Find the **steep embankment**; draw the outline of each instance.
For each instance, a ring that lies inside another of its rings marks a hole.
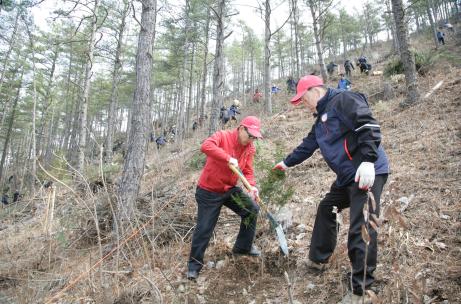
[[[343,213],[344,224],[341,228],[336,251],[330,262],[328,271],[321,275],[314,275],[305,268],[316,207],[335,177],[318,153],[301,165],[289,170],[284,185],[295,189],[295,193],[284,208],[286,232],[290,247],[290,257],[282,257],[264,219],[260,219],[256,243],[264,251],[261,259],[231,256],[231,248],[238,230],[239,220],[228,209],[223,209],[215,234],[206,254],[206,265],[196,284],[185,279],[186,265],[195,218],[195,186],[200,170],[199,145],[206,132],[201,131],[186,141],[181,152],[172,144],[158,152],[152,147],[148,159],[148,169],[144,178],[139,206],[138,225],[148,222],[147,226],[137,235],[94,270],[88,270],[103,255],[114,249],[111,235],[110,190],[97,193],[72,192],[59,184],[52,232],[47,236],[45,215],[49,192],[45,191],[35,200],[4,210],[0,233],[0,302],[32,303],[46,301],[53,294],[60,293],[59,302],[93,303],[287,303],[291,299],[303,303],[337,303],[348,288],[346,275],[349,270],[346,244],[348,224],[348,210]],[[380,76],[360,76],[356,70],[353,77],[353,87],[372,95],[388,81],[397,97],[388,101],[371,100],[375,117],[381,122],[384,145],[391,161],[392,173],[383,193],[382,208],[383,224],[380,228],[379,243],[379,264],[376,274],[377,299],[384,303],[444,302],[461,303],[461,241],[460,166],[461,144],[460,118],[461,66],[448,61],[459,55],[460,47],[452,42],[440,52],[438,65],[434,65],[427,74],[418,79],[421,92],[425,93],[442,79],[444,84],[432,96],[405,110],[398,108],[404,84],[385,80]],[[274,97],[275,116],[263,119],[265,139],[258,145],[257,162],[277,162],[277,152],[289,153],[309,131],[313,118],[305,111],[291,108],[287,103],[289,97],[283,93]],[[261,113],[261,106],[244,106],[242,115]],[[64,292],[58,292],[80,276],[84,277]],[[259,167],[257,163],[257,178],[263,178],[267,172]],[[96,218],[99,222],[100,246],[94,222]]]

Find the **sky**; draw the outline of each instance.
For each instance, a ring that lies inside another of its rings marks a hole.
[[[256,7],[258,7],[258,0],[236,0],[232,2],[234,7],[239,10],[239,15],[235,16],[235,20],[241,19],[245,21],[257,34],[264,35],[264,22],[259,13],[256,13]],[[288,1],[284,0],[271,0],[271,7],[272,11],[271,18],[271,29],[274,30],[281,26],[284,21],[288,18],[289,12]],[[350,0],[344,1],[334,0],[334,4],[340,2],[340,5],[346,9],[349,14],[355,14],[362,11],[362,7],[365,2],[364,0]],[[305,8],[305,4],[298,6],[301,8],[300,15],[300,19],[307,19],[309,24],[311,21],[311,14],[309,10]],[[305,2],[302,0],[298,0],[298,3]],[[335,11],[340,7],[337,4]],[[278,3],[283,3],[282,5],[278,5]]]
[[[259,13],[257,13],[258,1],[256,0],[232,0],[232,5],[239,14],[233,17],[233,23],[237,24],[238,20],[243,20],[254,30],[256,34],[263,36],[264,34],[264,23]],[[58,7],[56,0],[46,0],[37,7],[33,9],[34,18],[36,23],[42,30],[46,30],[50,22],[47,18],[54,9]],[[281,0],[272,0],[271,30],[275,30],[288,18],[288,5],[287,1]],[[361,13],[364,0],[348,0],[346,1],[341,1],[341,5],[351,14],[356,14],[359,10]],[[305,19],[309,22],[311,18],[309,9],[305,9],[305,4],[301,6],[300,18]],[[234,27],[234,32],[239,33],[238,27]],[[298,2],[303,2],[302,0],[298,0]],[[278,3],[284,3],[281,5]],[[337,4],[338,0],[335,1]]]

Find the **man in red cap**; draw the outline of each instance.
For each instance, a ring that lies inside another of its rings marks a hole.
[[[297,95],[290,100],[293,105],[301,104],[308,108],[316,118],[311,130],[298,147],[274,168],[283,171],[307,160],[318,148],[331,169],[336,173],[337,177],[330,190],[319,204],[310,245],[308,266],[312,269],[319,271],[325,270],[336,246],[337,236],[337,221],[334,206],[339,211],[350,207],[350,225],[348,237],[348,252],[352,267],[351,282],[353,291],[344,298],[344,303],[352,303],[360,301],[365,289],[369,288],[374,280],[373,274],[377,264],[377,233],[365,220],[363,211],[368,199],[368,190],[372,192],[376,202],[376,209],[368,205],[368,211],[378,217],[380,197],[389,172],[389,165],[387,157],[381,145],[381,134],[379,124],[373,117],[365,96],[359,93],[325,87],[322,79],[316,76],[311,75],[301,78],[297,86]],[[362,226],[365,226],[372,239],[368,246],[361,236]],[[362,284],[365,276],[365,285]],[[367,255],[365,267],[365,255]]]
[[[238,128],[231,130],[223,130],[217,132],[203,142],[200,150],[207,155],[206,163],[199,180],[195,195],[198,206],[197,217],[197,224],[192,238],[191,251],[188,263],[187,279],[196,280],[203,265],[204,255],[223,205],[229,208],[241,217],[240,230],[233,248],[233,253],[259,257],[260,252],[253,244],[259,208],[255,201],[258,195],[254,176],[253,161],[256,150],[253,141],[262,137],[260,130],[260,120],[253,116],[248,116],[241,121]],[[236,186],[239,177],[230,170],[229,164],[239,167],[248,181],[252,186],[252,190],[247,194],[241,188]]]

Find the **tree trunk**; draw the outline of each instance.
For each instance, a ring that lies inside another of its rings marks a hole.
[[[264,56],[265,54],[264,61],[264,92],[265,110],[268,114],[272,114],[272,107],[270,91],[271,87],[271,73],[270,69],[271,61],[271,55],[270,46],[271,32],[270,25],[271,11],[270,0],[265,0],[265,35]]]
[[[22,68],[20,79],[15,99],[13,103],[12,109],[11,116],[9,120],[7,133],[5,138],[2,157],[0,163],[0,182],[2,181],[3,175],[3,171],[5,164],[5,162],[8,152],[9,143],[11,136],[12,129],[15,117],[16,110],[20,95],[20,91],[22,87],[23,76],[24,72],[24,68]]]
[[[216,40],[215,57],[213,75],[213,96],[211,109],[210,124],[208,131],[208,133],[210,136],[218,130],[219,118],[220,109],[223,105],[224,73],[225,75],[224,66],[224,57],[223,53],[224,35],[224,17],[226,4],[226,0],[218,0],[218,7],[216,11]]]
[[[68,143],[71,133],[70,134],[72,119],[71,121],[72,109],[72,104],[74,100],[75,87],[73,86],[71,81],[72,77],[73,66],[73,46],[70,42],[69,58],[69,62],[66,80],[66,88],[65,97],[67,98],[65,102],[65,107],[64,128],[64,134],[61,140],[60,149],[67,149]],[[71,87],[72,89],[72,93],[73,94],[69,95]],[[77,73],[74,74],[77,75]]]
[[[432,35],[436,49],[438,49],[438,43],[436,26],[434,21],[430,6],[428,1],[426,1],[426,10],[430,24],[432,31]]]
[[[300,63],[299,48],[300,50],[299,37],[299,27],[298,29],[299,23],[298,8],[297,4],[297,0],[292,0],[292,5],[294,25],[293,24],[294,30],[294,43],[295,57],[296,77],[297,78],[301,77],[300,74],[301,74]]]
[[[13,27],[13,31],[11,35],[11,37],[9,41],[10,43],[8,48],[5,54],[4,59],[3,66],[1,71],[0,80],[0,91],[1,93],[4,79],[7,69],[6,69],[9,62],[9,58],[14,47],[16,40],[16,36],[18,27],[18,23],[20,15],[22,9],[19,5],[17,8],[17,13],[15,17],[15,22]]]
[[[407,90],[407,97],[400,105],[404,107],[414,104],[419,98],[419,94],[417,86],[417,79],[414,58],[414,56],[411,51],[408,41],[408,31],[406,22],[405,17],[405,12],[403,8],[402,0],[392,0],[392,8],[394,19],[396,25],[397,35],[399,41],[400,51],[400,55],[404,68]]]
[[[205,113],[206,93],[206,89],[207,73],[208,75],[207,68],[208,47],[209,37],[210,14],[210,9],[208,5],[207,8],[207,13],[205,31],[204,35],[205,35],[204,49],[203,66],[202,72],[201,89],[200,109],[200,113],[199,122],[201,128],[203,124],[205,119]]]
[[[87,118],[88,104],[90,89],[90,80],[91,82],[93,64],[95,44],[95,36],[97,28],[97,13],[99,2],[99,0],[94,0],[93,17],[92,16],[90,36],[88,42],[87,57],[87,61],[85,67],[85,76],[84,76],[82,92],[80,101],[80,117],[79,115],[80,122],[79,141],[77,149],[78,153],[77,167],[76,168],[80,174],[84,174],[84,166],[85,154],[87,139],[86,140],[87,132]]]
[[[36,78],[35,55],[35,50],[33,34],[30,30],[28,26],[26,26],[29,38],[32,55],[32,72],[33,96],[32,121],[31,143],[31,147],[30,168],[29,186],[28,189],[31,195],[35,195],[36,166],[36,159],[37,155],[36,144],[36,115],[37,99]]]
[[[189,85],[188,98],[187,109],[185,119],[186,123],[185,128],[186,135],[189,131],[191,125],[190,124],[190,118],[191,110],[193,103],[193,78],[194,76],[193,71],[195,59],[195,42],[192,42],[192,48],[191,53],[192,51],[191,57],[189,71],[190,69],[189,78]],[[194,28],[195,30],[195,26],[194,24]]]
[[[47,121],[48,114],[48,110],[50,107],[52,102],[51,99],[51,95],[53,84],[54,75],[56,67],[56,62],[58,57],[59,51],[59,45],[56,45],[54,52],[53,50],[52,64],[49,76],[49,79],[44,99],[44,103],[43,110],[41,118],[41,128],[38,130],[40,131],[37,142],[37,147],[40,154],[38,155],[42,156],[44,149],[43,150],[44,145],[43,144],[48,142],[48,140],[44,139],[43,135],[48,135],[47,131],[48,129],[48,119]]]
[[[145,156],[151,120],[149,111],[151,88],[152,67],[153,57],[153,45],[155,32],[156,14],[156,0],[144,0],[142,4],[141,27],[138,40],[138,46],[136,60],[136,87],[133,102],[131,119],[126,158],[118,192],[119,201],[118,216],[121,227],[134,216],[134,212],[135,202],[139,191],[140,183],[143,174],[145,162]]]
[[[321,43],[320,32],[318,26],[318,19],[316,10],[316,6],[314,2],[316,0],[308,0],[311,13],[313,20],[313,27],[315,42],[316,45],[319,64],[321,74],[324,81],[325,83],[328,79],[328,77],[323,57],[322,42]]]
[[[122,13],[120,24],[118,28],[118,33],[117,44],[114,62],[114,66],[112,76],[112,86],[110,99],[110,103],[108,112],[107,133],[105,147],[105,162],[109,164],[112,160],[112,154],[114,127],[114,123],[115,111],[118,100],[118,86],[120,82],[121,60],[122,45],[126,19],[129,11],[129,2],[126,0],[124,0],[124,7]]]

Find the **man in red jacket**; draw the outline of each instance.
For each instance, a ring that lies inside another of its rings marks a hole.
[[[239,127],[233,130],[223,130],[217,132],[203,142],[200,150],[207,155],[206,163],[199,180],[195,195],[198,206],[197,223],[192,239],[190,258],[189,256],[187,279],[196,280],[203,265],[203,260],[205,252],[220,214],[221,206],[226,206],[241,217],[240,230],[233,248],[233,253],[254,256],[260,256],[260,252],[253,244],[259,208],[255,201],[258,193],[254,176],[253,161],[255,151],[254,140],[262,137],[260,130],[260,120],[253,116],[248,116],[241,121]],[[239,177],[230,170],[229,164],[239,167],[253,188],[247,195],[241,188],[236,186]]]

